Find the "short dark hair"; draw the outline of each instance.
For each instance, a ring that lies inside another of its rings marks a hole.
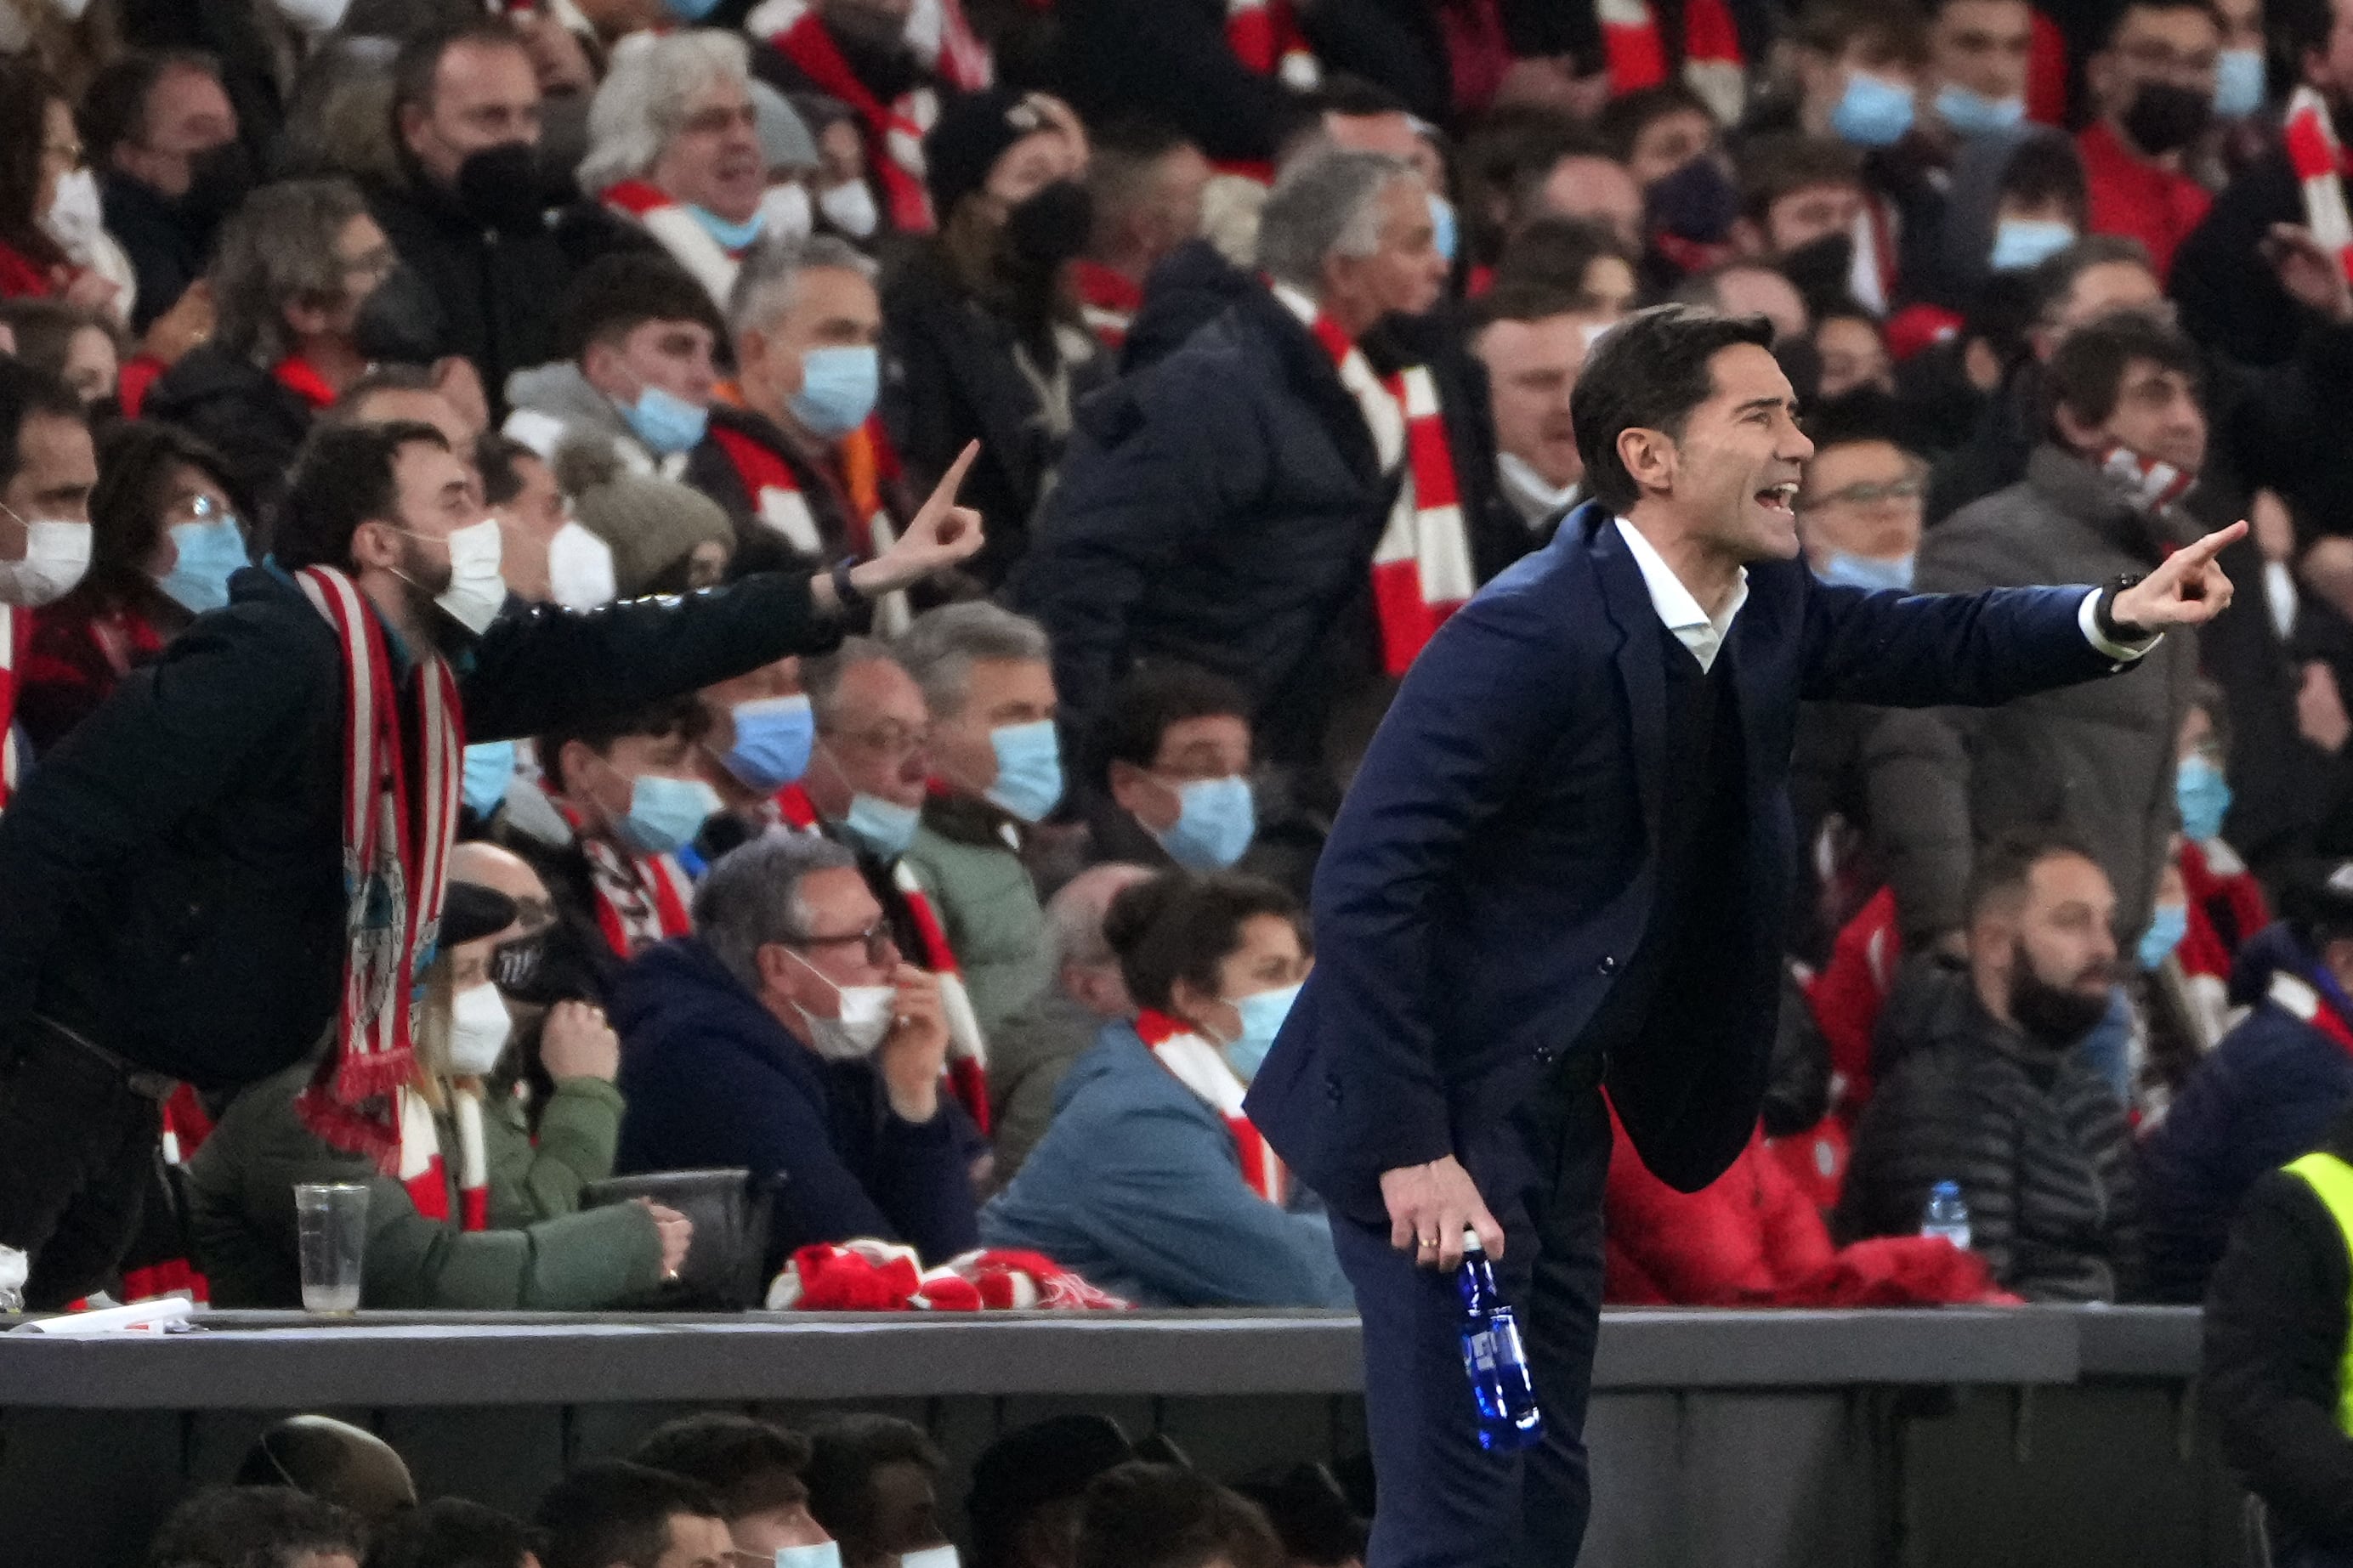
[[[1489,292],[1470,305],[1469,313],[1473,332],[1501,321],[1535,322],[1575,313],[1587,307],[1586,298],[1574,290],[1552,283],[1516,279],[1491,289]]]
[[[1090,133],[1090,159],[1086,177],[1099,213],[1120,210],[1137,200],[1155,167],[1167,157],[1193,144],[1184,132],[1165,121],[1132,116],[1116,119]]]
[[[1146,770],[1152,766],[1169,727],[1183,721],[1213,716],[1234,716],[1249,722],[1253,709],[1246,693],[1232,680],[1191,665],[1167,664],[1141,666],[1124,681],[1107,712],[1099,736],[1099,776],[1115,760]]]
[[[1679,440],[1688,416],[1714,395],[1711,362],[1722,350],[1746,343],[1769,349],[1774,331],[1762,316],[1729,317],[1713,310],[1669,303],[1633,312],[1600,338],[1589,352],[1572,395],[1572,417],[1590,492],[1601,505],[1622,514],[1640,500],[1640,491],[1617,450],[1618,437],[1628,428],[1658,429]]]
[[[2212,0],[2119,0],[2100,37],[2103,47],[2113,47],[2127,17],[2135,11],[2163,12],[2188,10],[2199,12],[2216,26],[2218,31],[2227,31],[2227,26],[2219,9]]]
[[[465,1499],[443,1498],[396,1515],[378,1528],[365,1560],[365,1568],[518,1568],[525,1552],[538,1551],[537,1532],[505,1513]]]
[[[1328,114],[1346,118],[1366,118],[1389,114],[1410,114],[1410,108],[1404,99],[1389,89],[1356,75],[1336,73],[1327,76],[1318,89],[1307,96],[1307,107],[1319,115]]]
[[[16,339],[16,359],[52,374],[62,374],[75,335],[94,327],[115,342],[119,356],[123,357],[121,334],[111,319],[100,312],[56,299],[34,296],[0,302],[0,321],[8,326]]]
[[[1633,268],[1640,259],[1610,226],[1591,219],[1550,216],[1528,223],[1504,242],[1492,285],[1496,291],[1525,284],[1558,289],[1584,296],[1592,264],[1604,258],[1616,258]]]
[[[473,461],[481,477],[486,502],[491,506],[508,505],[519,496],[526,481],[522,464],[526,461],[543,462],[539,454],[526,445],[491,430],[484,432],[476,444]]]
[[[56,375],[13,358],[0,357],[0,488],[12,482],[23,467],[22,433],[26,421],[37,416],[68,419],[87,426],[87,412],[70,388]]]
[[[2283,58],[2297,83],[2304,83],[2306,57],[2312,54],[2326,54],[2335,25],[2333,0],[2269,0],[2263,9],[2266,28],[2274,58]]]
[[[502,16],[475,16],[462,22],[433,27],[407,38],[400,47],[392,67],[394,132],[397,139],[399,113],[410,105],[422,106],[429,111],[436,93],[438,69],[447,52],[461,44],[526,50],[521,33]]]
[[[339,394],[326,412],[325,418],[338,423],[355,420],[365,403],[380,393],[392,392],[439,394],[440,390],[429,367],[413,363],[393,363],[374,365]]]
[[[2099,425],[2114,414],[2128,368],[2136,362],[2149,362],[2189,377],[2194,384],[2201,381],[2204,363],[2197,346],[2177,330],[2138,311],[2118,311],[2073,330],[2060,342],[2046,366],[2042,384],[2046,429],[2057,434],[2056,415],[2062,407],[2084,425]]]
[[[1182,979],[1207,994],[1219,991],[1219,965],[1240,947],[1244,922],[1261,914],[1286,920],[1307,940],[1298,901],[1288,890],[1262,878],[1231,871],[1202,873],[1171,869],[1127,888],[1114,897],[1103,921],[1104,940],[1119,958],[1123,978],[1136,1002],[1162,1011],[1169,1007],[1176,981]]]
[[[625,1563],[631,1568],[652,1568],[670,1544],[670,1519],[681,1515],[723,1520],[719,1505],[708,1490],[687,1479],[627,1461],[608,1460],[581,1466],[555,1484],[540,1500],[534,1518],[543,1534],[543,1568],[609,1568]]]
[[[2073,857],[2098,863],[2095,856],[2076,838],[2051,828],[2021,828],[2001,835],[1978,849],[1966,889],[1965,906],[1967,916],[1973,921],[1995,901],[2022,892],[2036,867],[2054,858]]]
[[[563,305],[558,350],[565,357],[577,360],[592,343],[616,342],[647,321],[689,321],[707,326],[720,343],[728,341],[724,322],[704,287],[666,255],[632,251],[601,257],[575,276]]]
[[[196,468],[227,494],[242,517],[245,509],[224,459],[214,449],[174,425],[140,419],[117,425],[101,435],[97,448],[99,479],[88,503],[92,527],[92,555],[88,584],[94,592],[118,600],[153,586],[143,568],[164,531],[164,510],[172,477],[182,465]]]
[[[2138,240],[2124,236],[2094,235],[2083,237],[2039,264],[2032,272],[2036,320],[2047,321],[2055,316],[2082,276],[2094,267],[2108,265],[2134,265],[2157,275],[2148,249]]]
[[[1713,125],[1716,119],[1704,100],[1685,83],[1672,79],[1612,98],[1602,110],[1594,125],[1610,155],[1621,163],[1630,162],[1635,143],[1650,126],[1673,113],[1696,112],[1707,116]]]
[[[1599,142],[1580,122],[1556,110],[1539,105],[1510,105],[1497,108],[1466,134],[1456,161],[1463,216],[1476,261],[1492,261],[1529,189],[1531,175],[1546,176],[1568,149],[1591,148],[1599,156]]]
[[[1237,1568],[1280,1568],[1285,1560],[1282,1543],[1258,1505],[1187,1467],[1138,1460],[1117,1466],[1096,1479],[1090,1486],[1081,1521],[1074,1559],[1076,1568],[1198,1568],[1223,1559]]]
[[[117,57],[95,74],[83,92],[75,121],[91,165],[103,170],[118,144],[142,142],[147,134],[151,95],[163,79],[174,71],[193,71],[220,80],[218,63],[210,56],[194,51],[133,50]]]
[[[945,1469],[945,1458],[921,1428],[904,1419],[869,1413],[851,1413],[830,1422],[812,1434],[812,1456],[805,1475],[811,1513],[828,1532],[846,1541],[860,1541],[870,1533],[873,1503],[870,1479],[877,1468],[892,1463],[913,1463],[937,1476]]]
[[[1835,58],[1852,43],[1862,43],[1867,62],[1925,65],[1928,57],[1926,20],[1916,8],[1899,0],[1819,0],[1802,8],[1790,27],[1790,37],[1799,47]]]
[[[1319,1462],[1303,1461],[1279,1472],[1259,1474],[1238,1484],[1236,1490],[1261,1507],[1293,1563],[1339,1566],[1364,1557],[1367,1532],[1330,1469]]]
[[[1862,166],[1860,153],[1843,141],[1789,133],[1760,136],[1746,145],[1738,160],[1743,212],[1754,223],[1763,225],[1776,203],[1800,191],[1827,185],[1862,186]]]
[[[2061,134],[2050,132],[2030,135],[2019,144],[2003,167],[1998,182],[1998,196],[2036,207],[2055,201],[2063,205],[2080,231],[2088,214],[2088,184],[2082,159],[2072,141]]]
[[[396,421],[382,425],[329,425],[313,431],[297,460],[287,492],[278,510],[269,550],[280,566],[290,570],[320,564],[348,569],[352,539],[358,526],[368,521],[392,521],[398,517],[397,460],[402,448],[420,443],[448,451],[448,440],[435,427],[417,421]]]
[[[749,1416],[727,1412],[706,1412],[670,1421],[649,1435],[631,1456],[635,1463],[685,1477],[711,1490],[730,1521],[748,1515],[795,1507],[806,1501],[808,1489],[802,1478],[810,1462],[813,1446],[807,1436]]]
[[[625,712],[608,711],[583,718],[571,726],[549,731],[537,738],[534,749],[549,782],[561,791],[569,788],[561,762],[562,750],[568,742],[578,741],[600,756],[607,755],[615,742],[626,737],[681,738],[692,744],[708,733],[712,722],[710,711],[695,694],[688,691]]]
[[[1903,405],[1893,396],[1875,386],[1864,385],[1809,405],[1803,420],[1804,430],[1818,453],[1836,446],[1871,442],[1883,442],[1910,450]]]
[[[175,1507],[151,1542],[147,1557],[148,1568],[286,1568],[307,1553],[343,1552],[357,1557],[364,1549],[364,1531],[359,1518],[343,1509],[286,1487],[216,1487],[198,1492]]]

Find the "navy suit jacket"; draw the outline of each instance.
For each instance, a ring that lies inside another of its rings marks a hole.
[[[1378,1173],[1454,1153],[1494,1205],[1528,1175],[1510,1116],[1553,1061],[1572,1047],[1635,950],[1651,914],[1662,800],[1700,781],[1666,778],[1662,626],[1637,562],[1606,511],[1590,503],[1566,520],[1550,546],[1514,565],[1452,616],[1413,664],[1350,789],[1314,880],[1316,966],[1250,1093],[1247,1110],[1283,1159],[1340,1212],[1385,1225]],[[1641,1037],[1609,1066],[1611,1098],[1647,1166],[1678,1189],[1696,1191],[1730,1165],[1756,1125],[1774,1031],[1782,928],[1795,848],[1785,781],[1801,700],[1892,705],[1988,704],[2119,668],[2090,645],[2077,620],[2084,587],[2000,589],[1968,595],[1917,595],[1825,585],[1794,560],[1750,566],[1747,596],[1717,658],[1729,660],[1744,733],[1747,830],[1736,863],[1703,868],[1697,889],[1715,941],[1704,972],[1667,973]]]

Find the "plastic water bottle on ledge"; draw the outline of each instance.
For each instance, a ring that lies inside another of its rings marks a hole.
[[[1502,1298],[1493,1269],[1474,1230],[1466,1229],[1457,1283],[1462,1304],[1461,1337],[1466,1373],[1477,1405],[1481,1447],[1493,1451],[1517,1451],[1535,1446],[1543,1437],[1543,1424],[1520,1332],[1512,1307]]]
[[[1960,1250],[1968,1250],[1971,1244],[1971,1232],[1968,1209],[1957,1183],[1947,1180],[1935,1183],[1924,1209],[1921,1236],[1944,1237]]]

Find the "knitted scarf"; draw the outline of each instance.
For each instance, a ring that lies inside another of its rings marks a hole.
[[[1683,80],[1705,101],[1720,121],[1729,125],[1739,119],[1745,98],[1746,64],[1733,17],[1725,0],[1683,0]],[[1613,98],[1668,80],[1668,51],[1651,0],[1598,0],[1606,61]]]
[[[401,1138],[396,1099],[408,1082],[414,1060],[410,1007],[417,973],[436,946],[461,794],[462,714],[456,681],[446,661],[429,653],[416,666],[419,741],[417,759],[406,754],[386,637],[376,615],[347,575],[333,568],[317,565],[294,574],[299,585],[338,636],[343,653],[343,862],[347,898],[344,973],[332,1047],[296,1105],[305,1124],[332,1144],[371,1157],[389,1171]]]
[[[1303,294],[1279,284],[1273,294],[1310,331],[1332,357],[1341,383],[1357,403],[1372,436],[1383,473],[1405,468],[1403,479],[1373,558],[1373,584],[1386,674],[1400,677],[1444,620],[1476,589],[1453,462],[1433,380],[1426,367],[1414,367],[1385,379],[1378,377],[1347,333]]]
[[[599,198],[605,208],[641,226],[681,267],[702,285],[713,300],[723,305],[730,299],[740,268],[742,253],[726,248],[683,205],[656,186],[640,180],[626,180],[606,189]]]
[[[1312,92],[1321,85],[1321,66],[1300,28],[1291,0],[1227,0],[1225,32],[1229,48],[1244,67],[1259,75],[1275,75],[1296,91]]]
[[[2290,96],[2283,137],[2291,165],[2301,184],[2306,225],[2323,248],[2337,256],[2348,278],[2353,278],[2353,215],[2349,215],[2344,182],[2345,160],[2326,100],[2315,88],[2301,86]]]
[[[2121,487],[2134,509],[2147,518],[2158,518],[2183,498],[2194,484],[2197,477],[2161,460],[2143,457],[2119,445],[2111,447],[2101,460],[2102,472]]]
[[[758,520],[805,554],[822,560],[828,552],[796,471],[776,449],[743,430],[714,422],[709,432],[733,468]],[[896,531],[886,509],[875,496],[865,508],[865,538],[857,537],[855,521],[861,509],[856,485],[836,486],[853,531],[845,544],[850,553],[871,556],[886,552],[896,541]],[[912,607],[905,590],[893,590],[876,600],[871,628],[876,635],[890,638],[905,631],[913,620]],[[862,428],[845,438],[838,449],[845,459],[854,454],[871,466],[882,443]],[[871,497],[875,488],[871,482],[864,488]]]
[[[410,1086],[399,1090],[401,1131],[398,1177],[419,1215],[444,1223],[451,1222],[448,1176],[433,1111],[422,1094]],[[462,1079],[450,1085],[450,1110],[459,1145],[459,1225],[463,1231],[479,1232],[488,1228],[489,1187],[480,1087],[477,1080]]]
[[[821,90],[849,107],[864,126],[870,171],[881,186],[888,222],[902,233],[928,234],[935,225],[927,190],[922,141],[939,113],[937,94],[928,87],[914,88],[886,107],[857,76],[807,0],[769,0],[748,15],[744,26],[754,37],[765,37]]]
[[[584,832],[581,814],[555,795],[544,778],[540,782],[552,805],[570,827],[589,868],[599,927],[611,951],[625,960],[661,940],[691,934],[690,879],[673,855],[628,855],[601,837]]]
[[[1140,1011],[1135,1026],[1139,1037],[1161,1066],[1223,1119],[1235,1145],[1243,1181],[1260,1196],[1281,1208],[1287,1201],[1289,1173],[1243,1110],[1245,1088],[1217,1047],[1184,1023],[1149,1008]]]

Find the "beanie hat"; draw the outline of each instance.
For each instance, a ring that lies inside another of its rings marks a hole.
[[[944,226],[963,198],[982,187],[998,158],[1025,137],[1055,129],[1053,121],[1024,93],[998,86],[950,100],[923,140],[926,181],[937,220]]]
[[[757,135],[765,171],[772,174],[778,169],[816,168],[821,162],[809,127],[782,92],[757,78],[750,79],[747,89],[754,110]]]
[[[557,452],[554,466],[560,488],[572,498],[575,519],[612,548],[616,587],[622,599],[643,595],[704,542],[718,542],[732,551],[736,538],[732,521],[716,502],[683,484],[630,471],[609,440],[592,438],[567,444]]]

